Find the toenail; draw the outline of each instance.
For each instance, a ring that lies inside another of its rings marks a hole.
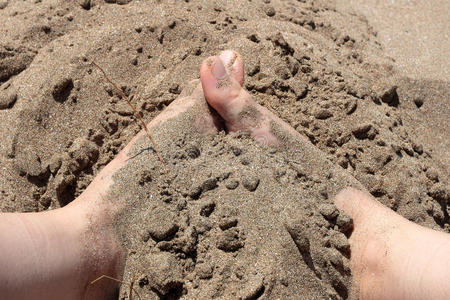
[[[228,73],[227,72],[223,61],[218,57],[217,57],[214,62],[212,66],[211,71],[215,78],[219,80],[222,80],[228,77]]]
[[[233,69],[233,66],[237,58],[237,53],[234,51],[230,50],[226,50],[222,52],[221,53],[219,56],[220,58],[223,62],[226,68],[229,72]]]

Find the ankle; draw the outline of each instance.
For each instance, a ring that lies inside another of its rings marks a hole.
[[[103,275],[119,279],[122,275],[125,256],[122,248],[116,237],[113,225],[114,215],[113,210],[109,210],[110,205],[103,203],[104,199],[77,199],[73,204],[66,208],[71,210],[67,213],[79,224],[75,240],[82,241],[82,254],[80,257],[80,261],[82,272],[82,277],[81,282],[83,286],[84,294],[84,299],[105,299],[116,290],[117,286],[116,282],[105,279],[99,281],[93,284],[90,283]]]
[[[413,263],[417,266],[415,272],[417,275],[415,283],[417,296],[414,299],[450,299],[450,289],[447,278],[450,278],[450,235],[413,224],[416,228],[417,236],[414,241],[415,245],[415,249],[413,253]]]
[[[366,234],[370,240],[365,239],[364,243],[360,243],[361,251],[359,258],[355,262],[355,274],[359,288],[360,298],[365,299],[375,298],[380,299],[442,299],[450,297],[450,290],[444,279],[450,277],[450,266],[449,259],[450,239],[448,235],[419,226],[404,219],[399,221],[393,220],[388,227],[381,226],[376,234]]]

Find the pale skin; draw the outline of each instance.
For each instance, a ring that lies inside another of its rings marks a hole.
[[[106,166],[80,196],[64,208],[40,213],[0,213],[0,296],[5,299],[108,299],[118,284],[104,279],[92,286],[88,283],[104,274],[120,279],[126,253],[115,236],[111,220],[124,207],[104,198],[113,182],[112,175],[127,163],[128,151],[138,137],[143,136],[142,131]],[[354,279],[352,296],[364,299],[450,299],[450,235],[422,227],[407,220],[380,204],[369,195],[351,188],[346,188],[335,197],[336,206],[354,218],[354,230],[350,238],[351,252],[351,266]],[[222,118],[229,132],[241,130],[248,131],[257,142],[276,145],[283,143],[271,133],[269,124],[272,120],[303,143],[308,141],[271,112],[256,103],[242,87],[244,79],[244,68],[242,56],[228,49],[217,56],[206,59],[200,69],[201,82],[191,95],[182,95],[148,125],[150,131],[166,120],[178,117],[197,100],[203,93],[208,103]],[[258,128],[242,121],[239,115],[245,107],[251,106],[261,113]],[[217,130],[213,115],[198,116],[204,121],[198,131],[210,133]]]

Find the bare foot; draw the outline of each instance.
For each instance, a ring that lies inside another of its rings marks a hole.
[[[0,214],[0,240],[9,242],[0,244],[0,269],[5,271],[0,273],[0,289],[2,296],[8,299],[27,299],[32,292],[34,299],[102,299],[113,297],[118,283],[104,279],[93,286],[89,283],[103,274],[120,279],[126,255],[115,234],[113,223],[115,217],[127,205],[119,200],[104,199],[113,183],[113,175],[130,161],[129,151],[137,140],[146,133],[142,131],[103,169],[83,193],[69,205],[58,210],[35,214]],[[217,132],[223,123],[229,131],[248,130],[254,138],[261,143],[274,145],[281,144],[282,140],[275,135],[274,124],[278,124],[285,130],[299,137],[298,133],[267,110],[256,103],[242,87],[243,81],[243,59],[234,51],[226,51],[221,54],[221,60],[215,56],[205,61],[201,69],[202,84],[197,81],[191,82],[186,90],[158,116],[147,125],[151,132],[165,122],[179,118],[184,112],[196,106],[196,118],[191,129],[203,134]],[[222,119],[208,105],[204,98],[203,89],[208,99],[208,103],[219,113]]]
[[[105,278],[91,286],[90,282],[102,275],[106,275],[120,279],[122,275],[125,253],[116,236],[113,224],[114,218],[127,205],[118,199],[110,200],[105,198],[113,181],[113,174],[129,162],[128,152],[135,142],[145,134],[142,130],[98,175],[83,193],[71,203],[62,209],[40,213],[18,214],[0,214],[0,299],[118,299],[115,293],[118,284]],[[148,124],[150,132],[168,120],[176,119],[190,108],[196,106],[196,116],[191,129],[203,134],[216,132],[221,125],[216,114],[206,105],[200,83],[196,80],[190,83],[188,88],[158,116]]]
[[[278,145],[290,142],[288,139],[293,137],[302,141],[309,143],[307,139],[301,135],[290,126],[264,107],[256,103],[248,92],[242,87],[244,80],[244,63],[242,57],[237,53],[231,50],[227,50],[222,52],[219,56],[211,57],[205,60],[202,65],[200,71],[201,80],[205,97],[207,101],[219,114],[225,122],[226,128],[231,132],[240,131],[248,131],[255,140],[264,145]],[[288,138],[283,138],[287,135],[291,136]]]
[[[0,244],[0,291],[5,299],[27,299],[32,295],[33,299],[104,299],[115,296],[116,283],[106,280],[94,285],[88,283],[102,275],[120,278],[123,271],[125,254],[115,234],[112,220],[127,204],[104,199],[113,182],[113,174],[129,162],[128,152],[133,145],[144,133],[140,132],[99,174],[80,197],[63,209],[37,214],[0,214],[0,240],[9,242]],[[392,298],[409,298],[409,289],[415,292],[414,296],[428,295],[448,297],[448,291],[442,290],[446,282],[441,275],[450,270],[448,236],[422,228],[407,221],[356,191],[348,190],[337,196],[337,205],[355,218],[355,231],[352,237],[352,268],[356,281],[356,288],[363,297],[383,298],[377,293],[381,291]],[[201,133],[212,133],[217,131],[223,123],[229,132],[242,130],[249,132],[254,139],[263,144],[278,145],[294,140],[310,143],[292,128],[269,111],[256,103],[242,87],[244,79],[242,56],[228,49],[216,57],[211,57],[204,62],[200,70],[201,84],[192,82],[188,92],[184,92],[162,113],[149,124],[150,132],[166,121],[178,119],[185,111],[196,106],[196,116],[191,129]],[[222,119],[208,107],[207,102],[215,109]],[[402,273],[416,275],[401,278]]]
[[[368,299],[450,299],[450,285],[447,280],[450,276],[450,235],[423,227],[409,221],[379,203],[369,195],[355,189],[349,188],[340,192],[335,199],[336,205],[352,217],[354,221],[354,230],[350,238],[351,252],[351,266],[354,282],[353,298]]]
[[[353,298],[370,299],[450,299],[450,285],[447,280],[450,276],[450,235],[422,227],[407,220],[380,204],[370,196],[350,187],[338,194],[335,201],[337,206],[354,218],[354,231],[350,239],[352,272],[354,277]],[[208,102],[222,117],[228,130],[232,132],[240,130],[249,131],[254,139],[264,144],[277,145],[284,143],[283,137],[287,134],[299,141],[307,143],[307,139],[269,111],[255,102],[252,98],[242,87],[243,81],[243,65],[242,56],[228,49],[216,57],[210,57],[203,64],[200,71],[204,94]]]

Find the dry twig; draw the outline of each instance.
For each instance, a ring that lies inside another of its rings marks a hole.
[[[92,61],[92,64],[96,66],[103,74],[106,79],[116,90],[121,96],[126,101],[133,111],[136,118],[140,121],[141,125],[145,131],[147,136],[152,144],[158,157],[160,161],[163,166],[165,173],[167,173],[163,159],[160,153],[154,140],[151,136],[147,127],[140,113],[139,113],[126,95],[121,88],[120,88],[109,78],[104,70],[94,61]]]
[[[125,283],[125,282],[110,276],[106,275],[103,275],[99,277],[91,282],[90,283],[91,285],[105,278],[108,279],[115,281],[121,284],[125,284],[129,286],[129,300],[133,300],[133,296],[132,292],[134,291],[140,300],[141,300],[140,296],[134,288],[133,286],[134,286],[135,279],[132,280],[131,283]]]

